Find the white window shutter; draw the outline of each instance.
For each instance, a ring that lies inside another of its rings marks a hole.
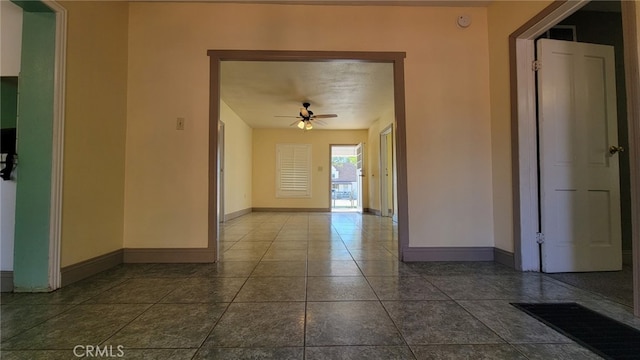
[[[277,154],[276,158],[277,164],[276,172],[277,176],[276,183],[276,197],[311,197],[311,144],[277,144],[276,147]]]

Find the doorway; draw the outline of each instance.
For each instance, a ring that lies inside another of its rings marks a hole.
[[[29,2],[15,2],[22,9],[21,56],[19,82],[17,153],[21,160],[20,174],[17,180],[16,194],[13,261],[13,291],[18,292],[46,292],[60,288],[62,284],[60,254],[61,250],[62,202],[64,115],[65,92],[64,87],[65,73],[66,23],[67,11],[54,0],[42,0]]]
[[[396,121],[395,143],[396,147],[397,179],[398,247],[398,259],[403,260],[403,253],[409,246],[407,177],[405,101],[404,82],[404,59],[407,55],[403,52],[362,52],[306,51],[220,50],[209,50],[208,54],[210,58],[210,90],[209,123],[213,125],[209,127],[209,156],[212,160],[209,165],[209,179],[208,204],[210,217],[208,223],[208,244],[207,249],[217,258],[216,250],[218,239],[217,235],[219,224],[217,220],[218,195],[217,191],[218,185],[217,159],[218,145],[218,127],[214,125],[219,121],[221,104],[220,97],[220,75],[221,61],[295,61],[318,62],[347,61],[382,63],[392,64],[393,70],[394,117]]]
[[[514,211],[516,226],[514,235],[515,241],[515,264],[518,269],[526,271],[540,271],[540,254],[538,250],[540,222],[537,216],[539,208],[537,157],[538,147],[535,140],[538,129],[536,125],[536,107],[535,74],[531,66],[534,60],[534,39],[585,5],[587,1],[555,2],[533,18],[510,36],[510,43],[512,78],[512,107],[513,147],[516,155],[513,159],[515,181],[514,194]],[[639,112],[637,80],[638,75],[637,36],[635,20],[636,9],[634,2],[622,2],[623,32],[625,51],[625,76],[630,80],[627,84],[629,114],[626,122],[629,127],[629,139],[638,139],[637,126]],[[634,271],[634,306],[636,316],[640,316],[640,296],[638,292],[640,283],[638,261],[640,254],[638,247],[638,233],[635,232],[632,239],[634,250],[633,261]],[[631,193],[631,221],[634,225],[638,223],[638,194],[635,194],[639,180],[632,171],[630,175]],[[631,142],[629,155],[632,166],[638,153],[638,145]]]
[[[361,176],[363,171],[361,158],[362,160],[362,145],[331,145],[330,149],[331,158],[330,162],[331,166],[331,179],[330,183],[331,189],[330,193],[331,199],[331,212],[362,212],[363,194]]]

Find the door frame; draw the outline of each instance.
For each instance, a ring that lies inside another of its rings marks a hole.
[[[61,243],[62,221],[63,183],[64,137],[65,109],[66,83],[67,10],[54,0],[38,0],[43,4],[50,8],[55,15],[54,68],[53,86],[51,167],[49,218],[49,233],[46,242],[48,247],[47,288],[36,288],[24,289],[28,291],[52,291],[62,287],[61,270]],[[14,261],[13,275],[15,279],[16,270]],[[42,246],[39,241],[38,246]],[[14,252],[16,247],[14,243]]]
[[[360,167],[361,165],[360,172],[356,172],[357,180],[357,189],[358,191],[357,208],[358,211],[361,215],[364,211],[364,179],[366,170],[365,165],[366,164],[365,157],[369,154],[365,154],[365,143],[362,141],[355,145],[356,154],[356,158],[358,154],[358,148],[360,148],[360,153],[361,157],[360,162],[361,162]]]
[[[333,151],[334,147],[352,147],[355,149],[360,144],[329,144],[329,169],[328,173],[329,179],[329,206],[330,212],[334,212],[334,208],[332,191],[333,189],[332,185],[333,181],[332,175],[330,170],[332,166],[333,155]],[[358,194],[358,201],[362,205],[363,198],[362,199],[363,193],[362,195],[361,189],[358,189],[359,193]],[[360,207],[356,209],[362,209],[361,205]],[[362,144],[364,143],[359,143]]]
[[[538,177],[536,130],[536,98],[535,73],[532,69],[532,64],[535,59],[534,42],[538,36],[588,3],[588,0],[566,1],[559,0],[554,2],[532,18],[509,36],[511,121],[514,236],[514,256],[516,268],[523,271],[539,271],[539,263],[540,259],[536,237],[539,228]],[[635,2],[621,1],[625,58],[625,76],[627,80],[627,98],[629,141],[632,235],[633,257],[634,314],[640,317],[640,228],[640,157],[640,81],[638,59],[638,39]]]
[[[225,223],[225,210],[224,205],[225,195],[224,191],[225,179],[224,181],[225,173],[225,123],[221,120],[219,120],[218,123],[218,164],[217,163],[219,177],[218,190],[219,195],[218,200],[218,223]]]
[[[218,129],[216,125],[220,118],[220,66],[222,61],[286,61],[319,62],[349,61],[360,62],[389,63],[393,65],[394,111],[396,122],[395,140],[396,146],[398,213],[398,258],[402,261],[404,252],[409,246],[408,201],[407,170],[404,66],[405,52],[334,51],[300,51],[278,50],[208,50],[207,54],[210,58],[209,124],[209,150],[208,225],[208,250],[213,253],[214,259],[218,258],[217,246],[218,240],[218,226],[216,210],[217,206],[217,167],[215,163],[217,156]]]
[[[395,165],[393,161],[393,124],[390,124],[381,131],[379,135],[380,139],[380,180],[380,208],[381,216],[394,218],[393,217],[396,213],[394,204],[395,196],[393,189],[395,188],[394,179]],[[385,139],[384,150],[383,152],[383,144],[382,139],[387,137],[387,136],[391,135],[392,142],[391,147],[392,151],[391,154],[392,160],[391,164],[387,164],[387,160],[389,156]],[[384,176],[384,181],[382,172],[385,169],[384,164],[391,168],[390,174]],[[392,200],[391,204],[388,203],[389,193],[389,181],[391,184],[391,194]],[[394,211],[393,216],[389,216],[388,211],[390,205]]]
[[[53,0],[40,0],[56,13],[55,58],[54,89],[54,109],[52,133],[53,139],[52,158],[50,231],[49,246],[49,287],[51,291],[62,287],[61,270],[61,244],[62,222],[63,170],[64,148],[64,135],[66,84],[66,59],[67,37],[67,10]]]

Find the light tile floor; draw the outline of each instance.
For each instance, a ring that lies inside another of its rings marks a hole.
[[[510,305],[514,301],[575,301],[640,329],[640,319],[634,318],[630,308],[597,294],[541,274],[521,273],[492,262],[468,263],[402,263],[397,261],[396,226],[387,218],[349,213],[319,214],[253,213],[223,224],[221,232],[221,261],[216,264],[127,264],[107,271],[49,294],[1,294],[1,359],[76,359],[72,349],[79,345],[97,345],[127,359],[517,359],[598,359],[595,355]],[[76,348],[76,353],[83,354],[83,348]]]

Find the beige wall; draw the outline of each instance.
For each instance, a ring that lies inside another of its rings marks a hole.
[[[494,244],[501,249],[513,251],[507,36],[550,2],[546,1],[515,2],[495,1],[487,8],[384,7],[348,7],[314,6],[314,26],[301,27],[289,19],[308,16],[308,7],[270,5],[95,2],[61,2],[69,12],[67,63],[62,251],[62,267],[124,247],[206,247],[207,232],[208,62],[206,49],[272,49],[406,51],[406,96],[411,246],[489,246]],[[465,31],[454,26],[454,19],[459,13],[470,13],[474,23]],[[175,131],[176,116],[187,118],[185,131]],[[379,130],[368,135],[371,148]],[[380,194],[371,180],[370,196]],[[372,156],[366,163],[379,164]],[[640,6],[636,6],[638,23],[640,19]],[[378,170],[369,168],[369,178]]]
[[[418,46],[417,52],[408,52],[405,69],[406,89],[408,183],[409,199],[409,228],[410,246],[441,246],[445,247],[468,246],[493,246],[493,211],[491,181],[491,145],[489,109],[489,86],[486,9],[479,9],[472,13],[473,24],[465,30],[457,29],[449,17],[467,10],[453,9],[442,13],[434,12],[434,17],[424,21],[435,27],[421,33],[406,49]]]
[[[225,147],[224,152],[225,156],[224,183],[224,213],[228,214],[252,208],[252,142],[253,130],[224,102],[220,100],[220,119],[225,123]]]
[[[318,130],[304,131],[297,129],[254,129],[253,144],[253,208],[302,208],[325,209],[330,208],[330,182],[331,168],[330,161],[331,157],[330,145],[355,144],[366,142],[367,130]],[[312,144],[312,198],[276,198],[276,147],[278,143],[285,144]],[[364,202],[366,208],[367,201],[365,197]],[[362,192],[367,193],[366,187]]]
[[[412,246],[493,246],[492,198],[487,21],[486,8],[313,6],[313,26],[302,26],[290,20],[309,17],[309,7],[296,5],[268,5],[189,3],[131,3],[129,22],[129,65],[125,245],[145,247],[206,246],[207,212],[208,75],[209,69],[208,49],[341,50],[380,51],[407,51],[405,63],[409,202],[409,233]],[[467,29],[457,28],[455,21],[460,13],[470,14],[474,23]],[[187,117],[187,131],[174,131],[176,115]],[[265,206],[254,188],[254,206]]]
[[[509,49],[508,36],[548,5],[552,1],[494,1],[488,8],[489,30],[489,49],[491,90],[491,163],[493,184],[492,188],[494,212],[493,216],[495,239],[495,246],[506,251],[514,252],[513,225],[513,208],[511,162],[511,134],[509,64]]]
[[[123,247],[125,135],[126,131],[127,75],[127,36],[128,4],[119,2],[82,2],[73,1],[60,3],[68,10],[65,132],[61,259],[62,266],[73,264]]]

